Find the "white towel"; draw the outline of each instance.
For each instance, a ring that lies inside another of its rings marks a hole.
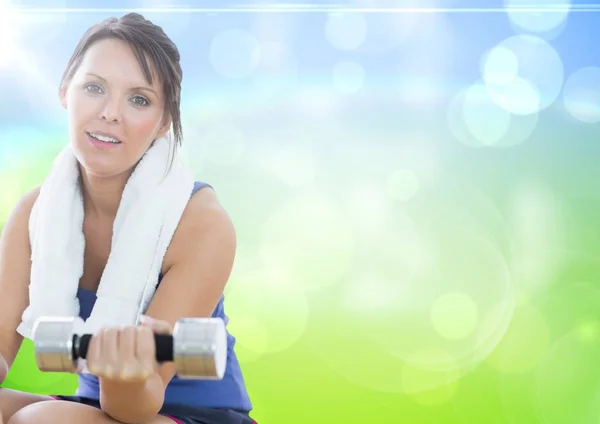
[[[164,256],[193,190],[194,180],[176,157],[169,173],[165,176],[170,157],[167,139],[158,139],[146,153],[133,172],[125,187],[114,223],[110,254],[97,291],[97,300],[89,318],[74,332],[94,334],[103,327],[137,324],[153,296],[160,272]],[[60,152],[43,184],[31,214],[29,225],[32,254],[31,274],[29,290],[30,303],[22,315],[22,321],[16,330],[25,337],[30,338],[33,325],[40,316],[77,317],[79,313],[79,303],[76,296],[83,269],[85,242],[83,232],[83,204],[79,171],[76,158],[68,145]]]

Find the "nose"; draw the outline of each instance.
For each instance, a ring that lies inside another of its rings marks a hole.
[[[115,98],[111,98],[107,97],[102,109],[100,118],[105,121],[111,123],[117,123],[121,121],[121,109],[119,101]]]

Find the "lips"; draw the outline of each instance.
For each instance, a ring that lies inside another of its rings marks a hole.
[[[87,135],[92,138],[101,142],[113,144],[121,144],[122,142],[115,136],[111,134],[103,132],[86,132]]]

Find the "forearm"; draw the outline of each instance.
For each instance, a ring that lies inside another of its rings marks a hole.
[[[124,423],[137,423],[150,421],[159,411],[163,404],[164,400],[164,384],[159,374],[155,374],[147,380],[142,382],[131,382],[113,381],[100,378],[100,401],[103,411],[114,419]]]

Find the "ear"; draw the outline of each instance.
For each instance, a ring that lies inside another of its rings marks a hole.
[[[61,105],[66,109],[67,107],[67,87],[66,85],[62,85],[59,91],[59,97]]]
[[[158,131],[156,138],[161,138],[165,136],[169,130],[171,126],[172,121],[171,121],[170,117],[166,117],[163,121],[163,126],[162,124]]]

